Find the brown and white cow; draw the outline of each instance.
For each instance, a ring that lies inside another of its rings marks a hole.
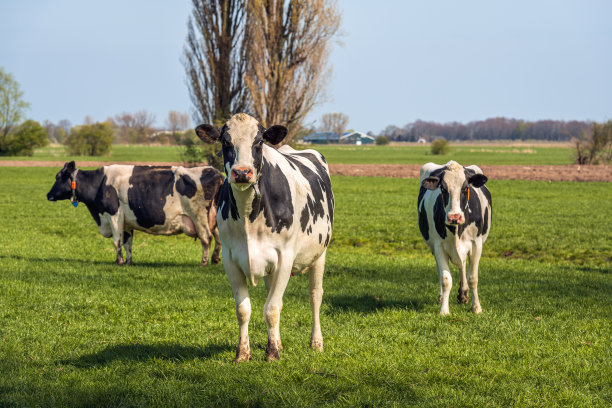
[[[132,246],[134,230],[142,231],[151,234],[170,235],[183,233],[200,239],[203,251],[201,264],[208,265],[209,250],[211,237],[215,236],[215,246],[212,257],[212,263],[218,263],[220,248],[216,218],[216,200],[224,177],[219,171],[211,167],[196,167],[192,168],[161,166],[110,165],[93,170],[79,170],[71,160],[57,173],[55,183],[47,195],[48,201],[54,201],[70,199],[75,206],[79,201],[85,204],[98,226],[101,235],[107,238],[112,237],[116,252],[116,261],[117,265],[132,264]],[[122,246],[125,246],[126,257],[125,262],[122,255]]]
[[[440,314],[445,315],[449,314],[449,297],[452,286],[452,279],[449,266],[449,259],[460,269],[460,282],[458,299],[460,303],[468,303],[468,283],[472,294],[472,310],[478,314],[481,310],[477,289],[478,281],[478,267],[483,245],[487,238],[490,230],[492,214],[491,196],[485,185],[487,178],[479,167],[475,165],[464,167],[453,160],[443,165],[428,163],[423,165],[420,171],[420,188],[418,203],[419,228],[423,238],[435,256],[440,284],[439,302],[441,305]],[[466,280],[466,261],[469,257],[468,275]]]
[[[278,359],[281,346],[279,326],[283,295],[292,273],[310,271],[309,288],[313,319],[311,347],[322,351],[323,341],[319,319],[319,311],[322,299],[322,283],[326,251],[332,232],[334,201],[327,164],[322,155],[313,150],[297,151],[285,145],[278,150],[263,143],[278,144],[286,135],[287,129],[282,126],[273,126],[266,130],[253,117],[241,113],[231,117],[220,130],[208,125],[201,125],[196,128],[197,135],[207,143],[221,142],[225,168],[227,176],[220,192],[217,218],[222,244],[223,264],[233,291],[239,325],[239,342],[235,359],[237,363],[251,358],[248,330],[251,308],[247,282],[254,286],[263,278],[268,291],[263,313],[268,329],[266,359]]]

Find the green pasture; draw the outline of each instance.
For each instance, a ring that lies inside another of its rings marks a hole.
[[[200,268],[200,244],[184,236],[156,237],[138,233],[134,236],[134,267],[115,267],[111,241],[101,237],[85,207],[73,208],[68,202],[50,203],[45,198],[57,168],[0,168],[0,406],[217,406],[282,407],[327,406],[459,407],[475,406],[604,407],[612,405],[612,282],[611,278],[612,236],[608,214],[612,213],[612,190],[608,183],[489,181],[494,207],[492,229],[481,262],[479,292],[484,314],[475,317],[466,306],[451,303],[451,316],[439,317],[437,301],[438,284],[434,259],[419,237],[416,212],[417,179],[332,177],[337,204],[334,234],[328,254],[321,319],[326,350],[320,354],[309,349],[311,321],[306,276],[293,276],[285,295],[280,329],[284,348],[279,362],[265,363],[266,330],[262,310],[266,295],[263,284],[251,289],[253,309],[250,328],[253,361],[236,366],[233,362],[238,333],[233,298],[222,265]],[[457,274],[452,299],[456,296]]]
[[[449,153],[445,155],[431,155],[430,146],[418,145],[377,146],[329,145],[301,146],[299,148],[314,148],[320,151],[330,163],[355,164],[422,164],[430,161],[444,163],[452,159],[464,164],[492,165],[497,164],[523,164],[527,165],[532,164],[552,165],[559,164],[573,164],[573,149],[557,146],[512,147],[495,145],[484,143],[479,146],[452,145]],[[77,156],[69,156],[64,146],[49,146],[36,150],[32,157],[0,157],[0,160],[32,160],[55,161],[74,160],[78,162],[96,160],[111,162],[155,161],[174,162],[180,162],[180,147],[176,146],[114,145],[110,155],[101,157]]]

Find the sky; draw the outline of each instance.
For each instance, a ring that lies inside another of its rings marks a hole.
[[[338,6],[343,15],[342,36],[334,44],[330,57],[333,73],[328,84],[326,99],[307,116],[307,124],[316,126],[324,113],[341,112],[349,116],[349,128],[377,133],[389,125],[403,126],[418,119],[442,122],[466,122],[501,116],[529,120],[547,119],[604,121],[612,119],[612,0],[578,0],[428,0],[338,0]],[[26,116],[39,121],[68,119],[74,124],[82,123],[87,115],[99,122],[124,111],[132,113],[144,109],[156,116],[156,126],[163,126],[169,111],[176,110],[189,113],[192,109],[181,58],[187,32],[186,25],[192,6],[190,0],[0,0],[0,65],[19,82],[26,101],[32,105]]]

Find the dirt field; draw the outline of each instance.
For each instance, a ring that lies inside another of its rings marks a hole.
[[[533,165],[529,166],[517,165],[506,165],[490,166],[482,166],[484,173],[491,179],[513,179],[555,181],[597,181],[608,182],[612,181],[612,166],[602,165],[581,166],[577,165]],[[420,165],[372,164],[330,164],[330,170],[332,174],[352,176],[374,176],[404,178],[418,178]],[[0,161],[0,167],[56,167],[60,169],[64,163],[60,161]],[[109,164],[105,162],[92,161],[88,162],[79,162],[80,167],[97,167]],[[162,162],[133,162],[137,165],[180,165],[180,163]]]

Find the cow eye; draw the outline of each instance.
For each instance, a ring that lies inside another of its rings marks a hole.
[[[223,138],[222,141],[222,146],[225,147],[230,147],[232,146],[230,142],[227,139]]]

